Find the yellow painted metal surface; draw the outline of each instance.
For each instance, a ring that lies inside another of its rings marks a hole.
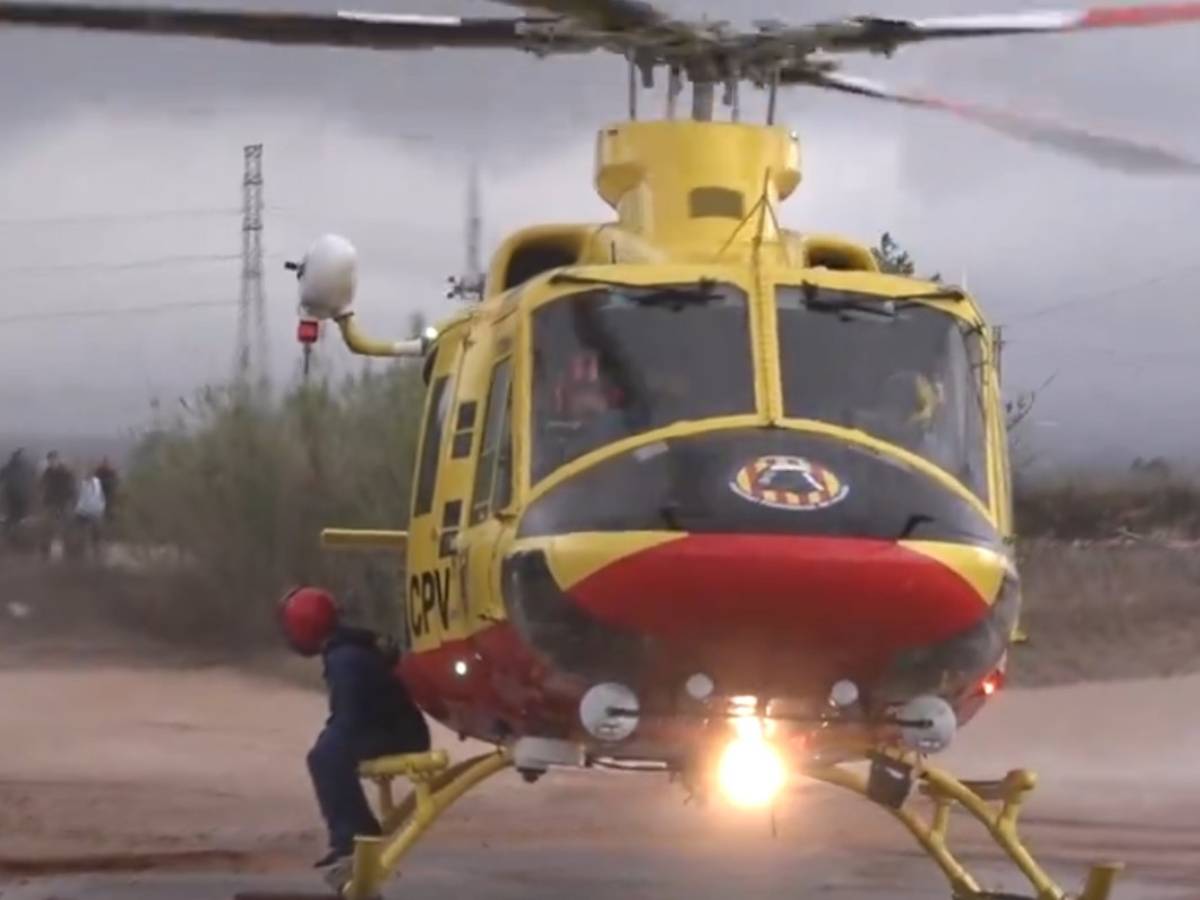
[[[373,550],[389,550],[395,552],[404,552],[408,542],[408,535],[407,531],[373,529],[326,528],[321,531],[321,546],[328,549]]]
[[[1018,820],[1022,804],[1037,783],[1035,774],[1027,770],[1012,770],[1001,780],[980,789],[919,758],[909,757],[903,760],[914,766],[914,776],[920,779],[921,791],[932,801],[933,815],[929,820],[914,809],[917,801],[910,799],[898,808],[886,808],[911,833],[927,856],[938,865],[949,882],[955,898],[967,900],[989,896],[980,887],[980,883],[951,850],[949,836],[952,810],[957,807],[970,815],[984,828],[994,843],[1018,869],[1033,889],[1036,900],[1067,900],[1071,896],[1051,879],[1025,846],[1019,833]],[[866,773],[840,764],[805,769],[805,775],[847,789],[864,797],[868,796]],[[1103,863],[1092,868],[1079,900],[1107,900],[1121,868],[1118,863]]]
[[[406,351],[411,352],[413,342],[379,340],[368,335],[359,328],[353,314],[345,314],[335,319],[347,347],[354,353],[365,356],[392,357],[403,355]]]
[[[445,811],[472,788],[513,763],[508,750],[499,749],[450,766],[445,753],[440,751],[389,757],[369,761],[360,768],[363,775],[379,782],[387,797],[391,796],[390,780],[396,777],[406,778],[412,785],[411,793],[399,806],[392,806],[390,799],[381,804],[383,833],[381,837],[356,836],[351,870],[339,884],[341,896],[347,900],[374,900],[379,894],[385,880],[393,874],[404,857]],[[335,880],[341,879],[343,873],[332,873]]]
[[[987,548],[964,544],[932,541],[907,540],[899,542],[902,546],[936,560],[959,575],[973,587],[985,603],[991,604],[996,600],[1005,575],[1011,569],[1011,562],[1007,556]]]
[[[648,243],[666,249],[677,261],[710,260],[723,249],[747,251],[755,240],[757,228],[742,228],[736,235],[731,227],[753,218],[756,204],[763,199],[769,212],[794,191],[800,180],[799,146],[787,130],[732,123],[668,122],[631,122],[601,130],[597,138],[595,183],[599,195],[616,210],[623,227],[643,237]],[[777,223],[768,214],[761,238],[781,247]]]

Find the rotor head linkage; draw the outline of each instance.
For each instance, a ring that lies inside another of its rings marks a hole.
[[[693,93],[692,118],[696,121],[709,121],[713,119],[715,100],[715,86],[713,82],[707,80],[693,79],[692,88]]]

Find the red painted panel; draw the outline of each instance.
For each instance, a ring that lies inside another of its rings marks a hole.
[[[954,571],[930,558],[890,542],[864,539],[775,535],[690,535],[685,539],[648,549],[610,564],[571,589],[573,600],[606,623],[672,641],[687,641],[691,636],[715,631],[763,631],[810,646],[839,642],[850,645],[868,643],[883,652],[932,643],[955,635],[977,623],[988,609],[973,587]]]
[[[1200,3],[1176,3],[1139,6],[1128,6],[1092,9],[1087,11],[1079,27],[1087,28],[1128,27],[1149,26],[1200,20]]]

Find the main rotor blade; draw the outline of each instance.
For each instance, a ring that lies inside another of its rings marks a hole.
[[[1098,165],[1125,172],[1163,174],[1200,174],[1200,162],[1166,148],[1122,137],[1101,134],[1079,127],[1019,114],[922,94],[897,91],[875,81],[836,73],[792,70],[781,74],[782,83],[808,84],[881,100],[948,113],[1033,144],[1049,147],[1087,160]]]
[[[1200,2],[1086,8],[1075,10],[1047,10],[1000,14],[981,14],[913,19],[909,20],[878,17],[863,17],[815,28],[825,34],[819,43],[822,48],[834,50],[868,50],[887,52],[901,45],[935,39],[1081,31],[1085,30],[1173,25],[1200,21]]]
[[[413,49],[439,47],[495,47],[524,46],[522,27],[540,20],[475,18],[345,12],[313,14],[234,11],[156,6],[92,5],[56,2],[48,3],[0,0],[0,28],[3,24],[216,38],[271,44],[339,46],[378,49]]]
[[[662,25],[671,22],[670,17],[645,0],[499,0],[504,3],[529,10],[538,10],[568,17],[588,26],[609,31],[629,30]]]

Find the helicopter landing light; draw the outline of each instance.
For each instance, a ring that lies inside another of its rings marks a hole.
[[[896,719],[901,728],[901,736],[906,746],[923,753],[938,753],[949,746],[958,727],[957,718],[953,709],[944,698],[931,695],[921,695],[905,703],[897,713]]]
[[[718,763],[717,782],[723,794],[736,806],[747,808],[761,808],[770,805],[783,788],[787,779],[787,770],[782,754],[763,734],[763,728],[738,728],[738,734],[727,746]],[[756,719],[745,720],[757,723]]]
[[[685,688],[689,696],[698,701],[702,701],[707,699],[714,693],[715,685],[712,678],[704,673],[695,673],[686,680]]]
[[[621,741],[630,736],[636,728],[639,721],[640,703],[635,693],[627,686],[613,681],[592,686],[581,699],[579,713],[581,722],[589,734],[602,741],[611,742]]]
[[[847,679],[841,679],[832,686],[829,699],[832,705],[840,709],[847,709],[859,701],[859,689],[855,683]]]

